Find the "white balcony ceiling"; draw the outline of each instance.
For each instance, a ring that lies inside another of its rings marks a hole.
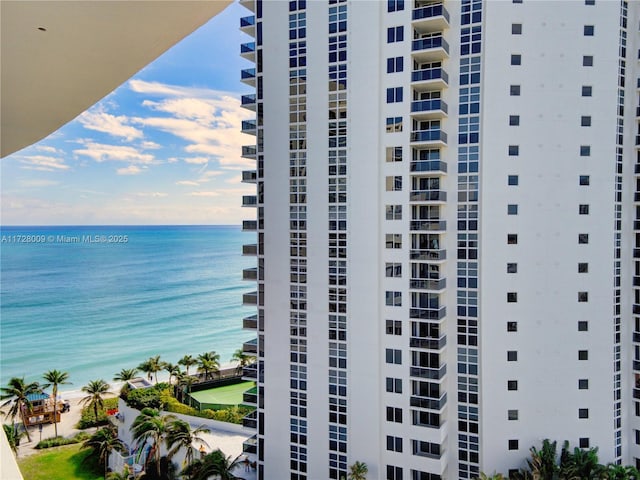
[[[230,4],[231,0],[185,1],[54,1],[1,0],[0,5],[0,74],[0,153],[3,157],[40,140],[64,125],[112,91],[176,43],[202,25]]]

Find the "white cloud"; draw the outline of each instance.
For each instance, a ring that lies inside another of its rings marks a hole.
[[[69,165],[65,164],[63,159],[50,156],[40,155],[32,155],[30,156],[18,157],[21,163],[25,165],[21,168],[27,169],[45,171],[57,171],[66,170],[70,169]]]
[[[101,106],[95,110],[85,112],[78,117],[79,122],[87,129],[98,131],[117,137],[122,137],[129,141],[135,140],[143,137],[143,132],[129,124],[129,118],[123,115],[119,116],[115,116],[104,111]]]
[[[49,153],[56,153],[58,152],[56,148],[51,146],[40,145],[36,145],[35,147],[37,150]]]
[[[140,192],[136,194],[136,196],[141,197],[153,197],[151,198],[167,197],[168,195],[169,194],[163,192]]]
[[[193,192],[189,193],[190,196],[207,197],[215,197],[219,196],[219,192],[209,191],[199,191],[197,192]]]
[[[181,181],[177,181],[176,183],[177,185],[190,186],[198,186],[201,184],[195,181],[183,180]]]
[[[237,175],[235,176],[230,178],[225,181],[225,183],[232,184],[238,184],[242,183],[242,175]]]
[[[82,141],[85,148],[73,150],[76,155],[83,155],[91,158],[97,162],[110,161],[123,161],[140,164],[151,164],[154,160],[154,155],[147,153],[143,153],[134,147],[122,145],[115,145],[101,144],[90,141]]]
[[[163,146],[155,142],[151,141],[145,141],[140,144],[141,148],[146,150],[159,149]]]
[[[130,165],[130,166],[122,168],[117,169],[116,172],[119,175],[136,175],[142,172],[142,169],[135,165]]]
[[[206,164],[210,161],[209,157],[205,157],[199,156],[201,157],[190,157],[184,158],[184,162],[191,164]]]

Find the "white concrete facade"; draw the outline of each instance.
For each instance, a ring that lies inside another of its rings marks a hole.
[[[481,471],[505,473],[523,466],[531,447],[546,438],[599,449],[600,462],[640,463],[640,353],[640,275],[639,34],[640,8],[637,3],[613,1],[393,1],[267,2],[244,0],[253,27],[255,72],[246,82],[258,88],[255,103],[246,102],[257,114],[256,172],[244,175],[257,185],[257,222],[245,227],[257,233],[258,288],[257,309],[259,412],[257,429],[259,478],[317,479],[346,477],[348,465],[365,461],[371,479],[474,479]]]

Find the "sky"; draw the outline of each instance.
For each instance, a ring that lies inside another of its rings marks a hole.
[[[255,137],[241,133],[241,121],[255,118],[255,113],[240,107],[240,95],[254,92],[240,81],[240,69],[254,66],[239,56],[240,44],[253,40],[239,30],[239,18],[251,13],[235,2],[207,23],[177,44],[91,108],[40,142],[4,158],[0,163],[1,184],[1,225],[121,225],[236,224],[256,214],[240,207],[242,195],[256,193],[253,185],[241,183],[242,170],[255,169],[255,162],[240,157],[241,146],[255,144]]]

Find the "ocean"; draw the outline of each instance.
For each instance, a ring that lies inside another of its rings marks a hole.
[[[71,227],[0,227],[0,385],[5,386],[11,377],[24,376],[29,381],[42,381],[41,375],[47,370],[56,369],[69,372],[71,384],[60,389],[78,390],[90,380],[102,378],[108,382],[123,368],[134,368],[151,356],[161,354],[161,360],[175,363],[185,354],[197,355],[209,351],[219,352],[221,363],[229,362],[235,350],[253,336],[242,328],[242,318],[256,311],[242,305],[241,294],[255,289],[255,284],[241,280],[242,269],[255,266],[255,258],[241,256],[242,244],[255,243],[255,234],[242,231],[238,226],[75,226]]]

